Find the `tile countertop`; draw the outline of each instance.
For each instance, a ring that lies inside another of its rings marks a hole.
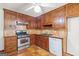
[[[47,33],[47,31],[41,33],[36,35],[49,36],[49,37],[58,37],[58,38],[64,38],[65,37],[65,31],[62,30],[56,31],[54,29],[53,31],[50,31]],[[47,34],[46,34],[47,33]]]
[[[64,38],[64,37],[61,33],[60,35],[58,34],[35,34],[38,35],[50,37],[62,38]]]
[[[37,36],[42,36],[50,38],[58,38],[62,39],[62,37],[54,36],[50,34],[48,35],[44,34],[40,34]]]

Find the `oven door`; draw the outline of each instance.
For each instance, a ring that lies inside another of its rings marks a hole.
[[[20,47],[24,46],[28,44],[30,44],[30,38],[28,37],[26,38],[24,38],[18,39],[18,47]]]

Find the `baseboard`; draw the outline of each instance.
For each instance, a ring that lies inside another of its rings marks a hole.
[[[69,55],[70,56],[74,56],[74,55],[67,52],[64,52],[64,53]]]

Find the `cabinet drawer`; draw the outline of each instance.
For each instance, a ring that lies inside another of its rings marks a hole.
[[[12,41],[16,41],[17,38],[15,37],[5,37],[5,41],[8,42]]]
[[[11,42],[9,42],[5,43],[5,45],[6,47],[17,46],[17,42],[15,41]]]
[[[11,46],[13,47],[7,47],[5,50],[5,52],[10,52],[18,50],[17,49],[17,47],[15,46]]]
[[[17,42],[16,37],[6,37],[5,40],[5,47],[7,48],[8,47],[17,46]]]

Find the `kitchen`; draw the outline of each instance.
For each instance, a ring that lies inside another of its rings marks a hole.
[[[67,51],[69,51],[67,46],[67,43],[68,39],[67,41],[68,29],[68,24],[67,19],[71,17],[75,17],[79,16],[79,4],[77,3],[53,3],[47,4],[37,3],[35,4],[31,3],[27,3],[21,4],[23,3],[17,4],[18,3],[14,4],[6,4],[4,3],[0,5],[2,8],[1,12],[2,18],[0,18],[0,19],[4,19],[3,20],[3,21],[1,20],[1,24],[3,22],[4,28],[3,26],[2,28],[4,29],[1,30],[3,34],[2,33],[3,39],[2,41],[0,38],[1,42],[0,41],[1,48],[0,46],[1,53],[9,56],[72,56],[75,54]],[[15,7],[12,6],[17,6]],[[33,10],[34,8],[34,12]]]

